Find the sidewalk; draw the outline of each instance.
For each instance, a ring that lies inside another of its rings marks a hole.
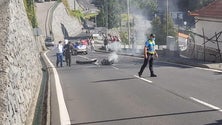
[[[187,65],[198,67],[204,68],[208,68],[222,71],[222,63],[218,63],[206,62],[199,60],[192,59],[179,57],[160,57],[159,60],[164,61],[176,63]]]

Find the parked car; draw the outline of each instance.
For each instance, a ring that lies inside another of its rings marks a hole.
[[[73,55],[82,54],[86,55],[87,53],[88,55],[87,49],[87,45],[85,45],[80,42],[81,43],[77,42],[74,44],[74,48]]]
[[[82,45],[86,45],[87,46],[89,42],[88,39],[84,39],[80,40],[80,42]]]
[[[53,37],[46,37],[45,41],[45,45],[48,46],[54,46],[55,43],[54,42],[52,38]]]

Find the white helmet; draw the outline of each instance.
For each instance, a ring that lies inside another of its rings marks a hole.
[[[66,45],[67,43],[68,45],[68,40],[67,39],[64,40]]]

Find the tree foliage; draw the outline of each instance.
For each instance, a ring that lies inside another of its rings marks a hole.
[[[158,4],[162,1],[160,0],[129,0],[130,4],[130,13],[134,13],[133,9],[134,10],[138,10],[142,11],[142,13],[146,18],[147,19],[152,20],[152,32],[156,34],[157,34],[157,44],[165,44],[166,38],[167,35],[176,37],[177,35],[177,29],[175,29],[175,26],[173,20],[171,16],[165,12],[159,16],[156,16],[156,14],[160,13],[158,9]],[[127,0],[95,0],[100,9],[100,13],[97,17],[97,26],[108,27],[109,29],[115,27],[121,26],[121,24],[119,23],[126,22],[129,17],[128,18],[127,11]],[[183,11],[186,12],[189,10],[193,11],[194,10],[199,9],[204,6],[215,0],[173,0],[170,2],[176,3],[178,6],[179,11]],[[122,38],[128,38],[126,37],[126,33],[124,30],[121,34]]]
[[[156,34],[156,41],[158,42],[155,42],[159,45],[165,45],[166,43],[166,36],[169,35],[167,36],[172,36],[176,37],[177,35],[177,31],[174,26],[174,23],[171,16],[169,14],[165,14],[165,15],[162,21],[161,18],[158,16],[153,19],[151,24],[152,26],[152,33]]]
[[[197,9],[199,9],[207,5],[213,1],[216,1],[214,0],[178,0],[178,6],[179,10],[186,10],[187,11],[188,10],[193,11]]]
[[[120,26],[119,25],[119,21],[121,16],[120,17],[121,13],[121,6],[118,2],[122,0],[96,0],[96,3],[99,3],[99,5],[96,5],[100,7],[100,12],[98,16],[97,17],[97,25],[99,26],[108,27],[110,29],[116,27]]]
[[[120,34],[121,41],[126,45],[127,44],[129,44],[128,39],[128,33],[123,31],[121,31]]]
[[[24,4],[28,18],[31,23],[32,27],[34,28],[38,26],[38,25],[35,13],[34,2],[33,0],[24,0],[24,2],[23,0]]]

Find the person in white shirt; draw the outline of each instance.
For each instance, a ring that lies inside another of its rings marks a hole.
[[[58,68],[59,64],[60,63],[61,68],[63,65],[62,66],[63,58],[63,48],[62,41],[59,41],[59,44],[57,46],[57,54],[56,52],[57,58],[56,65]]]
[[[95,51],[94,39],[93,38],[90,40],[91,46],[91,50],[94,51]]]

